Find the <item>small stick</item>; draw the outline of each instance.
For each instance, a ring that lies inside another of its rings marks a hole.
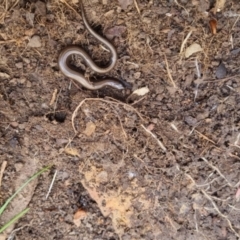
[[[47,194],[46,196],[46,200],[47,199],[52,189],[54,182],[56,178],[57,172],[59,171],[56,170],[51,183]]]
[[[180,51],[180,55],[182,53],[185,45],[186,45],[187,41],[191,35],[192,33],[192,31],[190,31],[187,35],[185,39],[183,41],[181,45]]]
[[[134,3],[137,10],[138,14],[140,14],[140,10],[138,6],[137,0],[134,0]]]
[[[163,144],[157,137],[155,134],[154,134],[149,130],[145,127],[143,127],[145,126],[141,124],[141,127],[155,139],[156,139],[156,140],[158,144],[162,149],[165,153],[167,150],[165,146]]]
[[[196,132],[202,137],[208,141],[214,144],[215,145],[217,144],[212,140],[207,137],[195,129],[193,130]]]
[[[174,81],[170,72],[169,65],[167,59],[166,54],[164,54],[165,60],[167,71],[168,76],[174,88],[176,88],[177,87]]]

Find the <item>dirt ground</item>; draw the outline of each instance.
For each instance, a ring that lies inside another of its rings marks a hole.
[[[65,240],[86,239],[130,240],[135,239],[195,239],[239,239],[240,235],[240,131],[240,20],[240,5],[238,0],[227,0],[223,9],[216,12],[216,1],[200,0],[136,0],[94,0],[84,1],[87,17],[95,31],[108,38],[117,49],[119,59],[116,66],[108,75],[132,83],[132,89],[116,90],[108,87],[95,91],[88,90],[67,78],[59,71],[57,63],[58,55],[64,47],[72,44],[81,46],[88,51],[96,63],[102,66],[108,63],[110,55],[99,42],[90,35],[83,25],[78,1],[53,1],[0,0],[0,164],[7,160],[7,166],[3,170],[0,199],[1,204],[29,177],[45,166],[52,165],[52,169],[42,175],[25,189],[4,213],[0,220],[1,227],[10,218],[26,207],[30,207],[30,211],[10,229],[1,235],[0,239],[34,240],[51,239],[61,239]],[[74,64],[91,77],[97,79],[102,78],[87,69],[80,58],[74,57]],[[131,95],[137,89],[150,91]],[[192,49],[196,44],[198,49],[195,53]]]

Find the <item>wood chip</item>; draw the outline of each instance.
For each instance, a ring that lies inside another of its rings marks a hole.
[[[87,212],[81,209],[78,209],[76,213],[74,214],[73,221],[74,223],[78,228],[81,224],[81,220],[85,218],[87,216]]]
[[[89,122],[86,124],[86,128],[83,133],[87,136],[90,136],[95,132],[96,126],[93,122]]]
[[[202,47],[198,44],[197,43],[193,43],[193,44],[186,48],[185,55],[186,58],[190,57],[191,55],[198,52],[203,51]]]
[[[77,156],[80,157],[80,156],[77,149],[75,148],[66,148],[64,149],[65,153],[66,153],[73,156]]]

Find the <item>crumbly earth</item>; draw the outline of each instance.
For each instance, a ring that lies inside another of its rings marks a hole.
[[[22,240],[61,239],[65,240],[86,239],[130,240],[135,239],[238,239],[240,235],[240,205],[238,201],[240,196],[240,114],[240,57],[240,23],[239,19],[240,7],[238,0],[227,0],[224,8],[215,14],[211,11],[216,1],[200,0],[124,1],[99,0],[83,1],[88,20],[97,32],[109,38],[117,50],[119,57],[116,67],[108,74],[132,84],[132,90],[128,89],[122,91],[106,88],[96,91],[87,90],[65,76],[58,70],[57,61],[59,53],[64,47],[72,44],[82,46],[101,67],[108,63],[110,55],[103,46],[88,33],[82,22],[78,1],[26,1],[0,0],[0,164],[7,160],[7,165],[3,172],[0,200],[2,204],[26,179],[45,166],[52,165],[51,170],[44,173],[35,182],[30,184],[6,210],[0,220],[1,225],[26,207],[31,210],[1,237]],[[87,68],[77,56],[72,61],[90,77],[97,80],[106,76],[98,76]],[[203,49],[186,57],[186,50],[195,42]],[[130,94],[135,90],[148,86],[149,92],[141,96]],[[217,34],[212,34],[214,22],[213,17],[217,20]],[[47,198],[46,195],[56,172],[56,176]]]

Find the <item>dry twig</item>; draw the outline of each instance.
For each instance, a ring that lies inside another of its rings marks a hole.
[[[137,0],[134,0],[134,3],[137,10],[138,14],[140,14],[140,10],[138,6]]]
[[[182,53],[185,46],[187,42],[187,41],[191,35],[192,33],[192,31],[190,31],[187,35],[185,39],[183,41],[181,45],[180,51],[180,55]]]
[[[174,88],[176,88],[177,87],[173,79],[170,71],[169,66],[166,55],[164,54],[166,66],[168,76]]]

